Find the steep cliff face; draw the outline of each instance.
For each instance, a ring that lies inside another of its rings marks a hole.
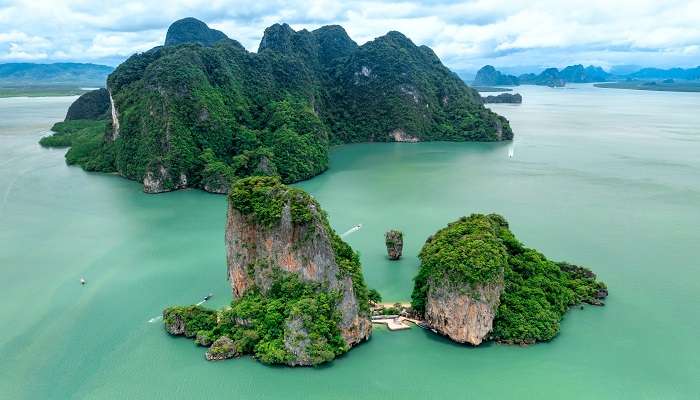
[[[440,281],[433,281],[429,286],[425,308],[425,320],[433,329],[457,342],[478,345],[487,338],[493,327],[493,323],[500,301],[500,296],[503,289],[502,275],[498,275],[500,279],[493,283],[479,284],[465,284],[454,287],[444,279]]]
[[[331,294],[334,298],[338,330],[347,348],[367,339],[372,331],[368,313],[367,291],[362,275],[357,255],[331,229],[324,213],[316,202],[305,192],[282,185],[275,177],[255,177],[237,182],[230,194],[226,233],[226,243],[229,279],[231,284],[234,301],[246,298],[250,293],[258,293],[264,297],[274,290],[280,278],[291,275],[312,286],[317,293]],[[284,323],[283,347],[289,357],[284,362],[290,365],[305,365],[314,364],[314,357],[310,350],[316,339],[308,331],[314,328],[307,323],[308,315],[291,312],[286,315]]]
[[[476,345],[490,339],[506,343],[526,344],[550,340],[559,332],[559,322],[569,307],[582,303],[601,305],[608,292],[604,283],[597,281],[596,275],[586,268],[562,262],[556,263],[547,259],[537,251],[524,247],[511,232],[505,219],[497,214],[484,215],[474,214],[449,224],[427,240],[420,254],[421,265],[412,296],[412,307],[425,318],[426,323],[438,332],[458,342]]]

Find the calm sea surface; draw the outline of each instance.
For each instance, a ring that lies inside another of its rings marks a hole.
[[[214,307],[230,302],[223,244],[226,198],[194,190],[157,195],[143,195],[140,184],[109,175],[87,173],[64,164],[64,150],[42,149],[37,143],[55,121],[61,120],[73,98],[0,98],[0,399],[132,398],[155,399],[235,398],[240,399],[699,399],[700,380],[700,94],[601,89],[576,84],[565,90],[522,86],[523,105],[493,105],[493,109],[509,118],[516,134],[513,159],[508,157],[510,144],[443,143],[346,145],[333,150],[330,171],[299,186],[311,192],[329,213],[332,226],[341,233],[360,223],[363,227],[345,238],[361,254],[366,280],[389,300],[408,300],[418,263],[416,256],[426,237],[455,218],[475,212],[496,212],[505,216],[520,239],[552,258],[589,266],[608,284],[611,294],[604,308],[572,309],[563,321],[561,334],[552,342],[528,347],[486,345],[476,348],[460,346],[416,328],[394,334],[378,327],[371,340],[325,367],[296,369],[267,367],[248,358],[210,364],[191,340],[169,338],[159,321],[148,323],[168,305],[194,303],[212,291]],[[393,227],[405,232],[404,258],[397,263],[386,260],[382,233]],[[78,285],[84,275],[89,285]]]

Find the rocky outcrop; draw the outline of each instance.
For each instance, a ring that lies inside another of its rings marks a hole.
[[[501,103],[522,104],[522,95],[518,94],[503,93],[495,96],[491,95],[487,96],[483,98],[485,104],[494,103]]]
[[[503,277],[501,273],[498,280],[492,283],[454,286],[445,281],[431,283],[428,293],[425,311],[425,322],[439,333],[448,337],[452,340],[461,343],[467,343],[473,345],[480,345],[487,337],[493,327],[493,322],[500,302],[500,298],[503,288]]]
[[[235,343],[228,336],[222,336],[214,342],[206,353],[205,356],[208,361],[212,361],[223,360],[232,358],[237,357],[239,353],[236,348]]]
[[[392,260],[399,260],[402,254],[403,244],[403,232],[396,230],[391,230],[385,233],[385,244],[387,248],[388,257]]]
[[[349,347],[367,339],[372,331],[368,315],[367,291],[359,267],[359,261],[352,258],[353,251],[331,229],[321,208],[308,194],[281,184],[278,179],[270,177],[255,177],[238,181],[230,194],[225,240],[227,253],[228,273],[234,299],[240,299],[252,290],[258,290],[264,295],[269,291],[279,273],[297,275],[302,281],[316,285],[320,290],[338,294],[337,308],[340,318],[338,327],[345,342]],[[307,332],[300,319],[291,316],[286,322],[284,339],[286,351],[294,356],[288,365],[311,365],[310,356],[306,350]],[[345,255],[337,253],[342,249]]]
[[[80,96],[76,101],[72,103],[67,112],[65,119],[65,121],[74,120],[97,120],[106,119],[109,117],[110,107],[110,100],[109,95],[106,89],[103,88],[87,92]]]
[[[168,170],[161,163],[153,170],[148,170],[143,179],[143,192],[152,194],[161,193],[186,188],[187,186],[187,176],[181,173],[177,182],[173,183]]]
[[[403,129],[395,129],[390,133],[390,137],[396,142],[400,142],[415,143],[421,141],[418,137],[407,134]]]

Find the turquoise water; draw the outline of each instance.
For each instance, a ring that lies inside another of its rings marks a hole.
[[[212,306],[229,302],[223,243],[225,197],[192,190],[159,195],[143,195],[140,185],[111,175],[89,174],[64,164],[64,150],[42,149],[36,143],[54,121],[61,120],[73,98],[0,99],[0,322],[0,398],[16,399],[77,398],[189,399],[196,398],[288,399],[369,398],[394,399],[456,398],[463,399],[517,398],[522,399],[697,399],[700,392],[700,305],[700,272],[697,251],[700,237],[700,94],[617,90],[577,85],[570,89],[520,87],[525,103],[491,107],[509,118],[516,133],[513,158],[508,157],[509,144],[432,143],[347,145],[333,150],[330,171],[298,186],[310,191],[329,213],[332,226],[341,234],[360,222],[364,227],[344,238],[361,253],[366,280],[389,300],[408,300],[418,263],[415,257],[426,237],[451,220],[473,212],[497,212],[505,216],[520,239],[555,259],[587,265],[608,283],[611,294],[605,307],[571,311],[563,321],[561,334],[552,342],[528,347],[489,345],[473,348],[457,345],[419,329],[394,333],[376,328],[371,340],[325,367],[296,369],[267,367],[247,358],[217,363],[204,362],[203,351],[188,340],[169,338],[158,321],[149,323],[166,305],[194,303],[213,291]],[[383,231],[397,227],[405,232],[404,259],[394,263],[384,258]],[[82,275],[89,281],[84,288],[77,283]]]

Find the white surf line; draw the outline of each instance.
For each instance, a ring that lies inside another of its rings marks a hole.
[[[360,230],[363,227],[361,226],[363,225],[359,224],[357,225],[356,225],[347,231],[340,235],[341,237],[345,237],[355,232]]]

